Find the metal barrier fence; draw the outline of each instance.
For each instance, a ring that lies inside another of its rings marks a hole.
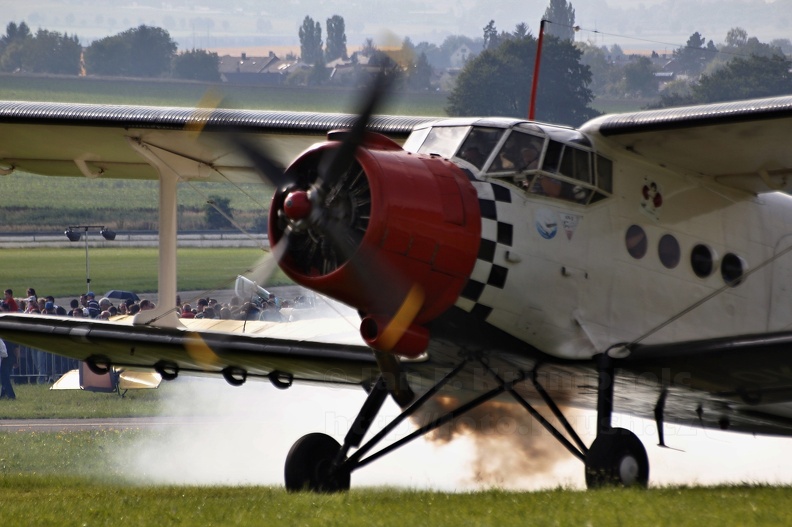
[[[25,346],[18,345],[5,341],[10,353],[15,345],[19,351],[19,357],[18,366],[12,372],[12,381],[16,384],[48,384],[56,381],[65,373],[78,367],[80,361],[64,357]]]

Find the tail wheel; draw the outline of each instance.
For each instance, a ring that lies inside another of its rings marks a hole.
[[[646,450],[637,436],[628,430],[620,428],[615,428],[606,432],[599,434],[589,449],[585,462],[585,475],[587,487],[591,489],[606,486],[635,486],[646,487],[648,483],[649,471],[649,464]]]
[[[350,472],[334,469],[333,464],[341,446],[336,440],[326,434],[318,433],[313,433],[302,437],[294,444],[287,455],[284,474],[286,489],[291,492],[307,490],[309,491],[330,493],[350,490]]]

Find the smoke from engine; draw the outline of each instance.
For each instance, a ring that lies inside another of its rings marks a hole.
[[[571,454],[519,405],[515,402],[490,401],[445,424],[425,437],[436,444],[446,444],[456,439],[467,438],[474,447],[470,480],[475,486],[513,488],[536,487],[562,463],[574,459]],[[461,404],[453,397],[438,397],[428,403],[413,418],[415,425],[422,426],[431,422]],[[571,409],[563,409],[569,419],[574,419],[576,415]]]

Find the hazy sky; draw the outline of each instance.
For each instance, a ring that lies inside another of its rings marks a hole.
[[[182,48],[251,47],[299,46],[298,29],[306,15],[323,24],[328,17],[337,14],[345,18],[349,47],[358,47],[367,38],[380,39],[387,30],[400,39],[407,36],[414,42],[427,41],[439,44],[446,36],[456,34],[481,38],[485,25],[492,19],[500,30],[512,31],[517,23],[524,22],[535,32],[549,2],[545,0],[435,0],[370,1],[358,0],[292,0],[288,2],[269,0],[204,0],[200,2],[145,0],[107,0],[96,3],[85,0],[0,0],[0,23],[26,21],[34,30],[38,27],[77,35],[84,44],[141,24],[155,25],[167,29]],[[647,0],[636,2],[625,0],[588,0],[571,2],[576,11],[576,24],[582,28],[576,38],[609,46],[615,43],[628,48],[652,48],[659,52],[683,45],[695,30],[718,43],[723,41],[729,28],[739,26],[762,41],[792,37],[792,0],[765,1],[761,0]]]

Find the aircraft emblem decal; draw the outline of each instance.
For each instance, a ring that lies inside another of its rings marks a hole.
[[[552,239],[557,235],[559,220],[554,210],[542,208],[542,209],[537,210],[535,217],[535,224],[537,231],[542,238],[547,239]]]
[[[563,228],[568,240],[571,240],[579,224],[581,216],[576,214],[568,213],[561,213],[561,217]]]
[[[663,202],[662,192],[660,186],[654,181],[646,179],[642,189],[642,198],[640,207],[643,212],[656,221],[659,220],[659,210],[662,206]]]

